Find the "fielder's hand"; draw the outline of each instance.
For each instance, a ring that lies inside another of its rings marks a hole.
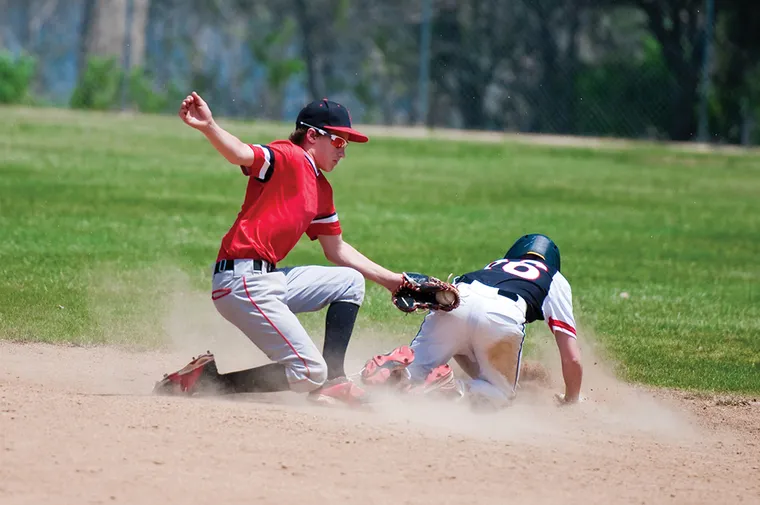
[[[419,310],[433,310],[450,311],[456,309],[460,303],[460,297],[457,288],[453,285],[442,281],[432,276],[413,272],[402,272],[402,282],[399,288],[392,292],[392,303],[400,310],[407,313]]]
[[[194,91],[183,100],[179,112],[179,117],[188,125],[199,130],[203,130],[211,125],[213,120],[211,111],[206,102],[202,99],[200,95]]]

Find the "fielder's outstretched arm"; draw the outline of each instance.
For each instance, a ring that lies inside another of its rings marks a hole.
[[[392,292],[399,288],[402,282],[403,276],[399,273],[395,273],[375,263],[342,239],[342,235],[320,235],[318,238],[323,250],[325,256],[327,260],[337,265],[350,267],[360,272],[365,278],[383,286],[387,289]]]
[[[562,331],[554,331],[555,338],[559,351],[561,359],[563,377],[565,384],[565,392],[564,401],[567,403],[574,403],[579,400],[583,373],[581,361],[581,356],[580,349],[575,338]]]

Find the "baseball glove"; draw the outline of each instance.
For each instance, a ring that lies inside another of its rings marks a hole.
[[[401,285],[392,295],[392,302],[399,310],[409,313],[419,310],[433,310],[450,311],[458,307],[460,302],[459,292],[455,286],[431,276],[412,272],[403,272],[403,281]]]

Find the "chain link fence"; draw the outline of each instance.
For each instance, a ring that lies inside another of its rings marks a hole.
[[[760,141],[753,127],[760,105],[753,85],[757,64],[751,47],[739,47],[734,39],[736,11],[714,11],[713,0],[614,1],[569,0],[0,0],[5,15],[0,22],[0,88],[8,88],[15,67],[26,55],[35,62],[25,101],[88,108],[130,108],[150,112],[173,112],[180,97],[193,88],[204,94],[220,114],[244,118],[291,119],[306,100],[328,96],[349,105],[357,122],[393,125],[420,125],[483,130],[675,140],[705,140],[748,144]]]

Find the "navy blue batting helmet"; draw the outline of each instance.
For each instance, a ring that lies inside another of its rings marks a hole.
[[[560,272],[560,252],[558,247],[550,238],[545,235],[539,234],[529,234],[521,237],[513,244],[504,256],[505,259],[520,259],[532,256],[536,257],[549,266],[553,267]]]

